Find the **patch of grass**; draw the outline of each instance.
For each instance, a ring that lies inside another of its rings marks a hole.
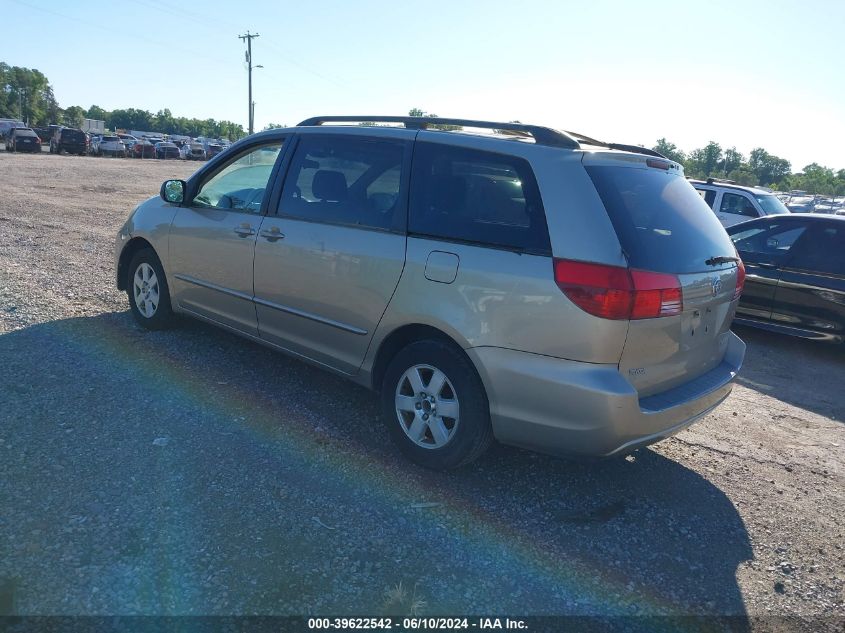
[[[422,614],[427,604],[425,600],[417,594],[417,587],[416,582],[410,591],[404,586],[401,580],[397,585],[386,590],[383,609],[387,615],[398,616],[418,616]]]

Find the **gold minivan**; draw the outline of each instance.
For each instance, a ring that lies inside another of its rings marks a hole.
[[[270,130],[240,140],[185,180],[166,180],[158,196],[138,205],[117,234],[116,282],[127,293],[132,313],[140,325],[153,330],[171,325],[177,313],[196,317],[346,377],[380,393],[385,426],[407,457],[429,468],[448,469],[470,462],[495,440],[552,454],[622,455],[676,433],[725,400],[743,360],[745,345],[730,330],[745,271],[723,227],[673,162],[652,151],[530,125],[432,118],[343,116],[310,119],[295,127]]]

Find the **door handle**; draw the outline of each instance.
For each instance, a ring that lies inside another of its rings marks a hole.
[[[274,226],[269,229],[264,229],[260,231],[260,235],[265,238],[270,242],[274,242],[285,237],[285,235],[281,232],[279,228]]]
[[[756,263],[756,265],[761,268],[773,270],[776,270],[778,267],[778,265],[774,263],[768,262],[760,262]]]
[[[247,223],[244,223],[235,227],[233,230],[235,233],[242,237],[250,236],[255,234],[255,230]]]

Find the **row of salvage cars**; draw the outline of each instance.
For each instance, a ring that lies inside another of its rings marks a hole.
[[[138,138],[130,134],[118,133],[113,135],[97,134],[89,134],[79,129],[52,125],[48,128],[31,128],[19,126],[10,128],[4,131],[5,150],[11,152],[42,152],[42,144],[49,144],[49,153],[117,157],[198,160],[202,161],[210,159],[228,147],[228,142],[202,138],[170,140],[160,137],[146,137]]]

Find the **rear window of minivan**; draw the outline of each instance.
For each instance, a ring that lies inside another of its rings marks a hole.
[[[704,262],[714,256],[736,256],[733,244],[721,224],[701,196],[682,176],[654,168],[644,168],[594,165],[585,167],[603,202],[631,268],[658,272],[683,273],[706,271],[711,268]]]

